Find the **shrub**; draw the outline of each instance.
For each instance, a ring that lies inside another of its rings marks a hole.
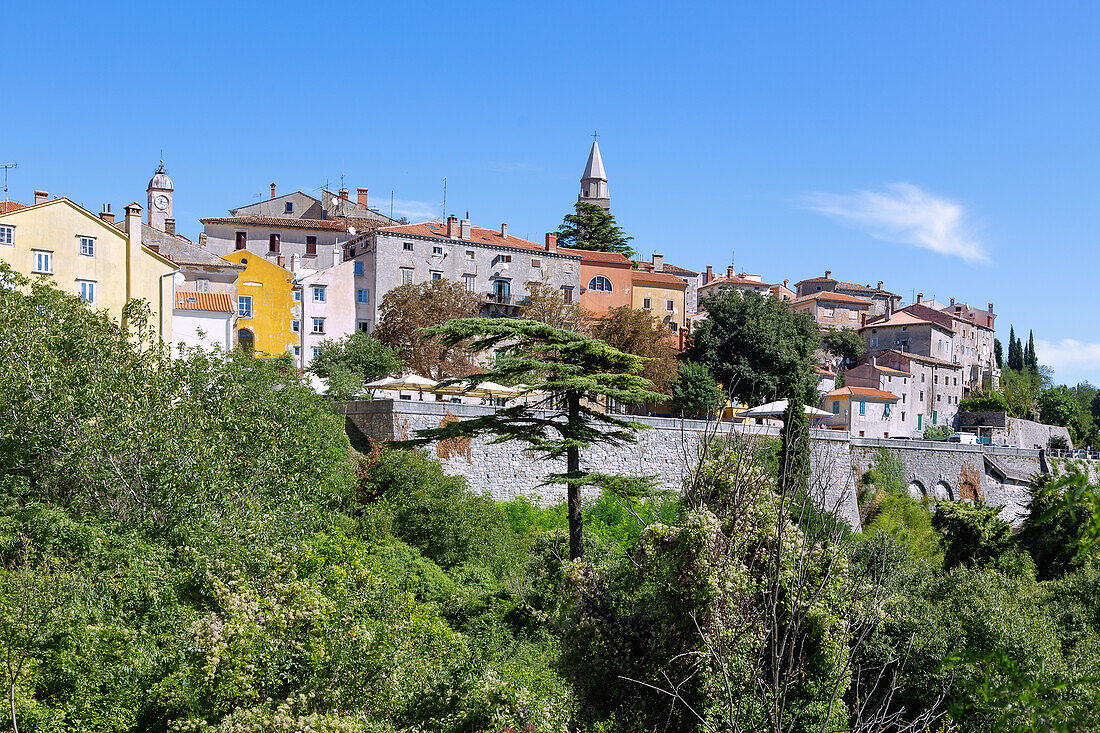
[[[1011,527],[999,517],[999,508],[961,502],[943,501],[938,504],[930,522],[944,537],[944,565],[946,570],[961,565],[971,566],[988,564],[996,560],[1011,547]]]
[[[990,391],[988,392],[979,392],[968,398],[961,400],[959,406],[960,411],[983,412],[1009,412],[1009,405],[1004,395],[996,391]]]

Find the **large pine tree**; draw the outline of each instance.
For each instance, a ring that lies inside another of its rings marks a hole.
[[[558,245],[579,249],[609,252],[618,252],[631,259],[635,254],[628,242],[634,238],[626,236],[623,231],[616,223],[614,217],[599,206],[590,203],[578,202],[575,214],[566,215],[558,231]]]

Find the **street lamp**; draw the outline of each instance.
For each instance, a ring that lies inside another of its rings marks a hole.
[[[178,269],[160,276],[158,283],[159,289],[159,336],[161,341],[163,341],[164,321],[164,300],[163,296],[164,280],[167,277],[173,277],[173,298],[175,289],[182,286],[186,280],[181,270]]]

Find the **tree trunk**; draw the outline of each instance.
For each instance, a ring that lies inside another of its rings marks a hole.
[[[9,689],[9,696],[11,713],[12,723],[14,733],[18,733],[18,729],[16,716],[15,695],[15,680],[13,680]]]
[[[571,481],[568,485],[568,515],[570,542],[570,560],[583,559],[583,520],[581,498],[581,486],[577,483]],[[568,426],[576,426],[580,419],[580,396],[576,394],[570,394],[567,398],[568,420]],[[567,448],[567,473],[571,478],[576,477],[580,472],[579,459],[579,447],[572,445]]]

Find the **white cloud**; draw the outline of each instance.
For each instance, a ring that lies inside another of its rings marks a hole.
[[[1064,379],[1075,379],[1083,375],[1100,373],[1100,342],[1083,342],[1072,339],[1064,339],[1055,343],[1043,340],[1036,340],[1036,352],[1040,363],[1049,365]]]
[[[961,205],[949,200],[936,197],[909,183],[892,183],[882,192],[862,190],[849,195],[818,193],[810,195],[805,202],[807,208],[865,231],[872,236],[884,241],[908,244],[951,256],[957,256],[969,262],[987,262],[988,255],[983,245],[975,239],[966,219],[966,213]]]

